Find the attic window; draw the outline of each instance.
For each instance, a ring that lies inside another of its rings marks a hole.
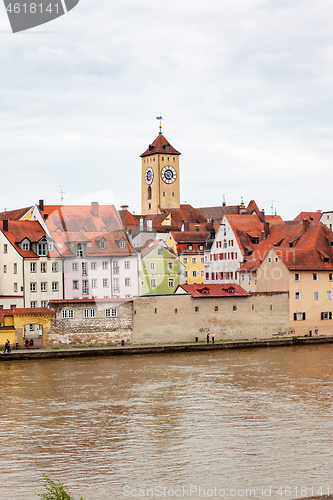
[[[188,250],[191,251],[193,250],[193,245],[191,244],[188,245]]]
[[[119,247],[122,248],[126,248],[126,246],[125,239],[121,239],[118,243]]]
[[[100,249],[106,249],[106,242],[103,238],[100,242],[99,247],[100,245]]]
[[[104,227],[102,230],[102,232],[107,232],[107,229]]]
[[[149,151],[152,151],[153,150],[155,146],[151,144],[150,146],[149,144]]]
[[[169,151],[170,149],[170,145],[168,144],[166,144],[163,146],[166,151]]]
[[[57,228],[56,231],[57,232],[63,232],[61,228]]]
[[[257,237],[251,237],[250,235],[250,239],[253,244],[258,244],[259,242],[259,238]]]
[[[83,226],[80,230],[80,232],[86,232],[85,228]]]

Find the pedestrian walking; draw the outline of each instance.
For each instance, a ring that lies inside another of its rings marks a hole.
[[[209,344],[209,337],[210,337],[208,332],[207,335],[207,344]]]
[[[318,337],[318,329],[316,326],[315,331],[315,337]]]
[[[10,350],[10,341],[7,339],[5,343],[4,353],[8,352],[9,354]]]
[[[212,333],[212,343],[214,344],[215,339],[215,335],[213,331]]]

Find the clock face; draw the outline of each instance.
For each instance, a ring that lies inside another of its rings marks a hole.
[[[146,184],[150,185],[153,181],[154,175],[153,169],[150,167],[148,167],[145,172],[145,178]]]
[[[174,182],[176,180],[177,176],[176,170],[171,166],[164,166],[161,172],[161,177],[164,182],[168,184],[170,184]]]

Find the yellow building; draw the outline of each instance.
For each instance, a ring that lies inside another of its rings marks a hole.
[[[158,136],[143,154],[141,154],[142,162],[142,191],[141,215],[154,214],[160,214],[162,209],[176,208],[180,208],[180,189],[179,166],[179,157],[180,153],[168,142],[162,134],[160,126],[160,132]]]
[[[187,231],[172,231],[169,235],[166,241],[167,246],[173,249],[180,259],[181,264],[183,264],[183,282],[187,284],[203,283],[204,277],[204,270],[205,256],[204,258],[205,243],[209,232]]]

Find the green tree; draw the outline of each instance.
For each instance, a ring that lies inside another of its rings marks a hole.
[[[44,474],[43,475],[45,481],[44,486],[47,491],[37,495],[44,500],[75,500],[73,496],[71,496],[69,492],[65,490],[65,488],[63,484],[57,481],[53,480]],[[81,497],[79,497],[79,500],[85,500]]]

